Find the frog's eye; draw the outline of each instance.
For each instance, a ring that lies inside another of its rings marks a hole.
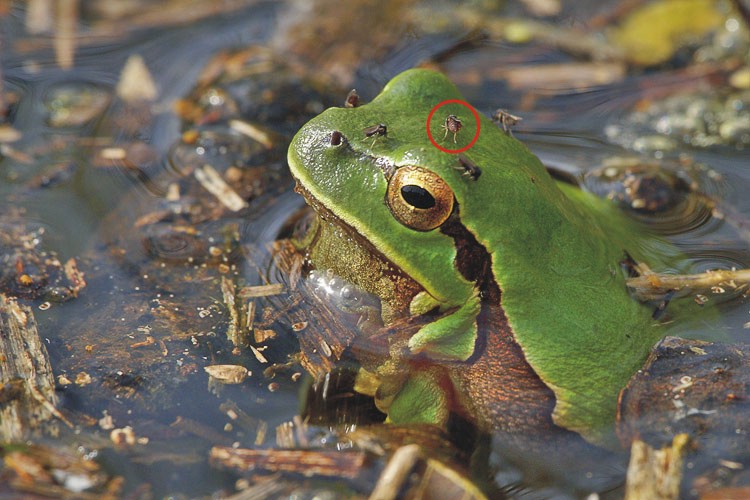
[[[450,215],[453,209],[454,195],[452,190],[445,181],[433,172],[414,166],[399,167],[389,181],[386,198],[387,204],[396,220],[407,227],[420,231],[428,231],[439,227]]]

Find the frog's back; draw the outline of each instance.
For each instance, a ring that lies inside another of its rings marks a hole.
[[[577,431],[596,441],[601,441],[615,415],[617,396],[620,390],[643,363],[650,349],[664,333],[652,318],[652,309],[634,299],[627,291],[622,263],[628,255],[640,261],[650,241],[641,228],[605,201],[569,186],[562,186],[553,181],[536,157],[524,149],[498,163],[490,164],[489,154],[479,149],[474,160],[488,176],[477,180],[475,191],[460,203],[462,214],[474,223],[466,223],[486,248],[491,249],[493,270],[502,293],[501,304],[507,315],[515,337],[534,370],[554,392],[557,402],[554,413],[555,421],[560,426]],[[513,140],[495,129],[496,143]]]
[[[571,187],[560,187],[550,176],[539,160],[521,143],[497,128],[491,121],[482,116],[479,136],[474,146],[460,155],[481,169],[481,175],[473,180],[455,167],[455,155],[442,154],[438,162],[434,156],[425,158],[425,166],[438,172],[454,189],[462,223],[491,254],[493,274],[501,291],[501,303],[517,341],[533,369],[554,392],[557,402],[554,414],[557,424],[597,440],[599,431],[614,419],[617,393],[641,365],[653,344],[664,334],[651,317],[653,310],[629,296],[621,263],[628,254],[639,260],[650,240],[639,227],[605,201]],[[455,88],[439,73],[428,76],[407,73],[395,82],[429,106],[439,99],[463,99]],[[465,132],[468,137],[474,132],[469,118]],[[420,85],[409,86],[411,77]]]

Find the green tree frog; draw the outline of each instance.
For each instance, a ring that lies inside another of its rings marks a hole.
[[[652,240],[608,203],[572,186],[555,181],[526,146],[465,105],[457,88],[442,74],[428,69],[413,69],[396,76],[372,102],[360,106],[328,109],[305,125],[292,140],[287,159],[299,191],[318,215],[318,224],[309,240],[308,255],[315,267],[332,272],[381,299],[384,325],[409,324],[407,339],[393,338],[390,360],[382,361],[373,391],[393,423],[426,422],[444,424],[450,412],[462,414],[487,431],[508,431],[546,424],[577,432],[592,442],[600,442],[609,430],[616,414],[618,392],[639,368],[655,342],[665,334],[662,326],[652,318],[653,307],[636,301],[626,290],[623,262],[628,257],[654,265],[654,255],[668,254],[667,246]]]

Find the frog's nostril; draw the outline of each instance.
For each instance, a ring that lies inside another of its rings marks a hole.
[[[330,145],[334,146],[338,146],[342,144],[345,140],[344,136],[343,135],[340,131],[333,131],[330,135]]]

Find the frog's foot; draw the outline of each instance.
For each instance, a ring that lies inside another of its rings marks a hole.
[[[447,422],[453,398],[453,382],[445,370],[435,365],[413,364],[404,359],[391,358],[372,372],[360,367],[355,384],[355,391],[373,397],[376,407],[388,416],[387,422],[398,424],[428,423],[443,427]]]
[[[478,333],[476,320],[481,308],[479,296],[476,292],[458,309],[420,328],[418,332],[410,338],[408,345],[412,353],[425,353],[430,359],[446,361],[467,361],[474,353]]]
[[[445,427],[450,413],[451,389],[445,385],[450,381],[438,369],[433,370],[420,370],[412,373],[392,399],[388,408],[388,421],[397,424],[427,423]]]

